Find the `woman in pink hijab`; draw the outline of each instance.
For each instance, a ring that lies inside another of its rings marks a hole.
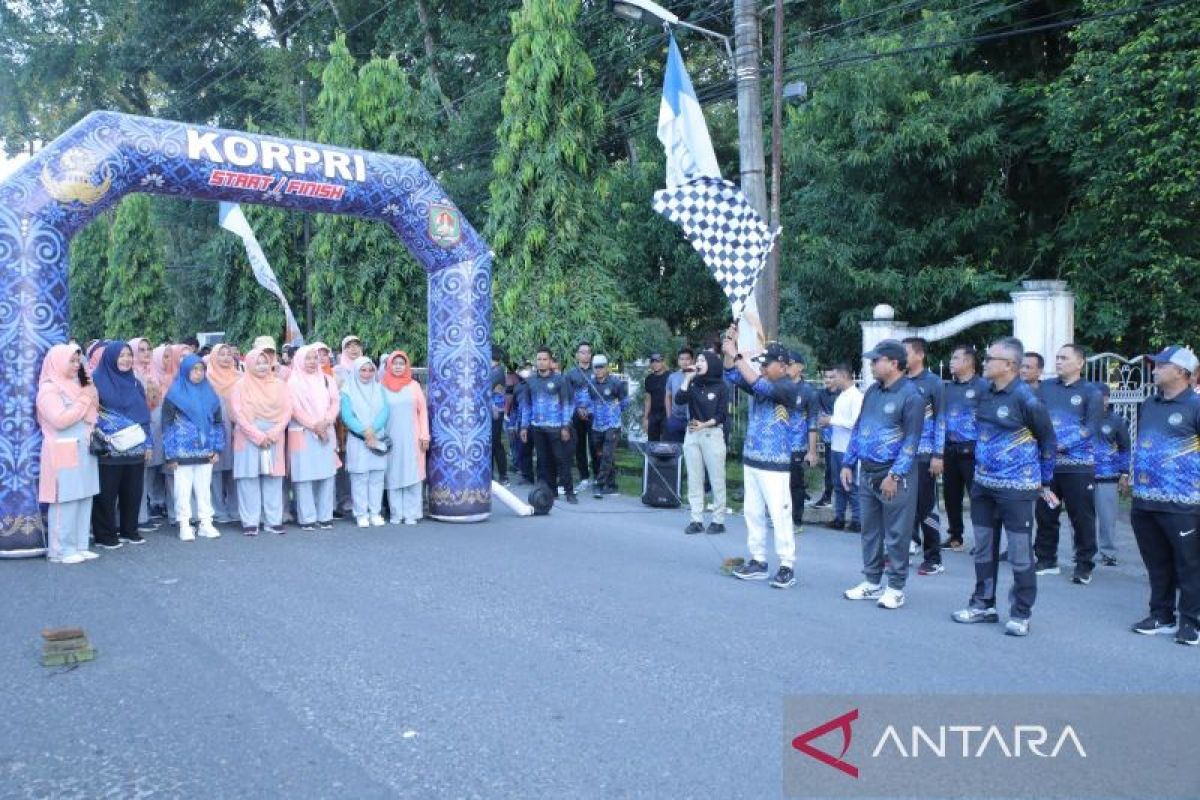
[[[269,356],[262,350],[255,347],[245,357],[245,373],[232,390],[231,401],[235,424],[233,472],[237,487],[239,510],[245,536],[257,535],[261,522],[265,530],[280,534],[285,533],[283,525],[284,502],[283,481],[286,471],[285,448],[285,432],[292,415],[292,402],[288,386],[275,376]]]
[[[36,401],[37,416],[43,436],[39,482],[39,501],[48,504],[49,539],[48,556],[51,562],[73,565],[99,556],[88,549],[93,498],[99,492],[98,461],[89,450],[88,443],[98,417],[99,402],[95,386],[81,383],[82,354],[78,346],[62,344],[51,347],[43,362]]]
[[[319,353],[324,344],[315,343],[298,349],[294,357],[288,382],[292,401],[292,420],[289,425],[287,446],[290,478],[295,496],[298,521],[303,531],[333,528],[335,476],[339,465],[335,424],[340,410],[340,400],[337,382],[322,371]]]

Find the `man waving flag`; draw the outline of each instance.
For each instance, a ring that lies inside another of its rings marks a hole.
[[[657,132],[666,150],[666,189],[654,193],[653,206],[656,211],[678,225],[707,264],[731,303],[734,318],[739,320],[739,345],[742,350],[760,350],[763,336],[756,306],[752,297],[753,288],[779,233],[779,229],[770,229],[735,184],[722,179],[702,111],[674,38],[670,35],[668,58]]]

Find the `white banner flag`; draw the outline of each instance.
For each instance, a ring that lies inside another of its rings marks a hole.
[[[285,314],[287,329],[284,339],[289,345],[298,346],[304,345],[304,339],[289,304],[267,259],[240,207],[237,203],[221,202],[219,206],[219,223],[221,227],[233,233],[241,238],[245,246],[252,270],[259,284],[276,296],[281,303]]]

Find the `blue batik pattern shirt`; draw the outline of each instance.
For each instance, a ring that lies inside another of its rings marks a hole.
[[[536,373],[526,379],[528,403],[522,407],[521,428],[563,428],[569,424],[573,408],[573,399],[568,383],[560,373],[552,372],[544,376]]]
[[[603,380],[590,380],[579,407],[588,410],[592,416],[592,431],[603,432],[620,428],[622,414],[628,403],[627,383],[610,375]]]
[[[819,407],[819,413],[828,416],[832,416],[834,405],[840,392],[831,390],[826,388],[823,388],[817,392]],[[832,426],[828,425],[821,429],[821,439],[827,445],[831,444],[832,438]]]
[[[945,399],[946,439],[951,443],[975,443],[978,438],[978,429],[976,419],[976,414],[980,398],[987,389],[988,383],[980,377],[974,377],[966,381],[953,380],[945,384],[944,399]]]
[[[1067,386],[1059,377],[1041,382],[1037,392],[1039,399],[1045,404],[1054,428],[1058,449],[1056,456],[1056,471],[1064,473],[1081,473],[1094,471],[1095,461],[1095,441],[1103,411],[1103,398],[1098,388],[1092,383],[1079,379]]]
[[[1027,385],[1016,378],[1001,390],[989,382],[977,408],[978,439],[975,454],[975,485],[1031,499],[1053,480],[1057,445],[1054,428],[1044,405]]]
[[[1110,412],[1102,418],[1096,445],[1096,472],[1095,476],[1097,481],[1116,481],[1121,475],[1130,473],[1131,445],[1128,424],[1120,414]]]
[[[907,377],[902,377],[886,388],[877,382],[870,386],[864,396],[861,412],[851,433],[850,441],[843,459],[843,466],[853,469],[860,461],[872,469],[886,468],[892,474],[905,476],[914,468],[922,430],[924,401],[921,394]]]
[[[944,382],[926,368],[916,376],[908,378],[924,399],[924,415],[918,452],[919,456],[926,458],[943,456],[946,430],[944,411]]]
[[[791,453],[805,453],[808,449],[809,432],[816,429],[819,404],[816,390],[809,383],[801,381],[797,386],[797,399],[789,418],[789,430]]]
[[[1187,388],[1178,395],[1168,400],[1160,391],[1144,401],[1139,412],[1137,439],[1134,447],[1132,491],[1134,508],[1195,515],[1200,509],[1200,397]]]
[[[737,369],[733,368],[725,371],[726,380],[751,396],[748,427],[743,447],[743,462],[745,466],[764,470],[790,472],[791,460],[790,418],[791,410],[795,407],[798,390],[796,384],[786,377],[773,382],[761,377],[749,384]]]

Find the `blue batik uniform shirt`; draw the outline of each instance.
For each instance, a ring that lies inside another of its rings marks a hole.
[[[1120,414],[1110,411],[1102,418],[1096,445],[1096,472],[1095,476],[1097,481],[1117,481],[1122,474],[1130,474],[1131,446],[1128,424]]]
[[[841,392],[822,387],[817,393],[819,408],[819,413],[828,416],[832,416],[835,402]],[[827,445],[831,444],[832,438],[832,426],[828,425],[821,429],[821,439]]]
[[[742,453],[744,466],[771,471],[790,472],[791,460],[790,415],[796,404],[798,389],[795,383],[786,377],[773,382],[759,376],[752,384],[748,383],[736,368],[725,370],[726,380],[751,396],[748,426]]]
[[[817,392],[811,384],[802,381],[797,384],[797,397],[795,405],[790,414],[789,423],[790,449],[792,453],[805,453],[808,449],[809,432],[816,429],[819,406]]]
[[[942,457],[946,432],[944,410],[944,382],[926,368],[916,376],[908,377],[913,385],[922,395],[924,403],[924,414],[921,435],[917,454],[922,458]]]
[[[878,382],[871,385],[865,393],[861,412],[851,433],[850,441],[843,459],[843,467],[852,469],[861,461],[866,468],[873,470],[887,469],[890,473],[901,476],[908,475],[914,467],[921,435],[924,416],[924,398],[908,378],[902,377],[887,388]]]
[[[1188,514],[1200,513],[1200,397],[1187,388],[1175,397],[1168,400],[1160,391],[1144,401],[1140,408],[1137,437],[1133,452],[1132,506],[1137,509]]]
[[[552,372],[544,376],[535,373],[526,380],[528,402],[522,407],[521,428],[557,429],[569,425],[573,406],[572,394],[568,383],[561,373]]]
[[[1103,398],[1097,386],[1081,378],[1070,384],[1064,384],[1059,377],[1041,382],[1037,392],[1038,397],[1046,407],[1053,425],[1058,447],[1055,470],[1061,473],[1083,473],[1095,471],[1095,443],[1103,411]]]
[[[977,376],[965,381],[952,380],[946,383],[944,391],[946,440],[953,444],[975,443],[979,437],[976,416],[980,399],[988,387],[988,382]]]
[[[620,429],[622,413],[628,403],[627,383],[609,374],[603,381],[590,379],[584,394],[582,407],[588,410],[592,416],[592,431],[603,432],[615,429]]]
[[[1057,445],[1055,430],[1044,405],[1029,387],[1019,379],[1015,379],[1001,390],[989,381],[977,408],[978,438],[975,455],[975,485],[1020,499],[1032,499],[1053,480]]]

